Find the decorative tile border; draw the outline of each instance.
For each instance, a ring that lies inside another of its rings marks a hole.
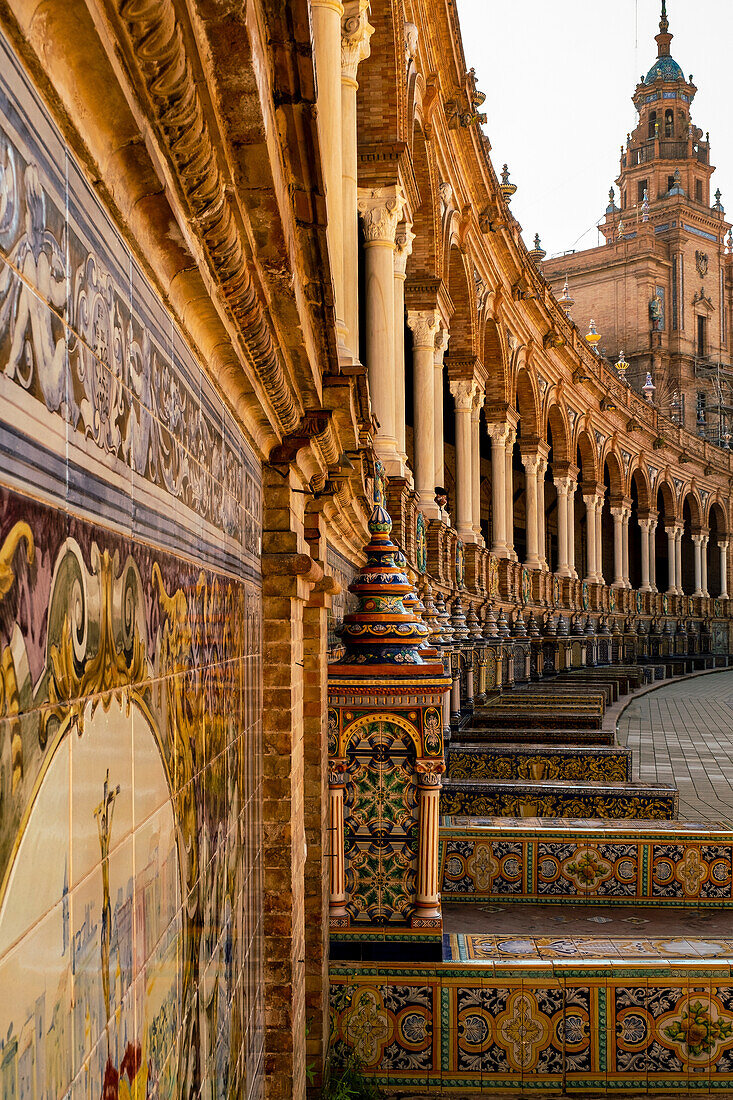
[[[685,823],[685,827],[660,822],[656,829],[651,822],[583,823],[568,820],[566,827],[549,825],[540,819],[492,824],[447,818],[441,829],[440,866],[443,903],[482,902],[497,896],[508,896],[517,901],[573,901],[614,903],[733,906],[733,828],[728,825]]]
[[[532,816],[553,817],[569,815],[601,819],[675,819],[678,811],[678,793],[674,786],[663,784],[619,783],[615,784],[569,781],[532,782],[449,779],[444,784],[441,793],[441,809],[444,814],[462,814],[478,816]]]
[[[448,765],[448,774],[452,779],[505,780],[515,779],[541,781],[561,780],[626,782],[631,780],[631,749],[613,746],[583,747],[576,746],[486,745],[465,745],[459,742],[450,746]]]
[[[558,960],[522,966],[492,962],[479,967],[448,963],[422,968],[353,966],[331,968],[332,1038],[349,1042],[369,1073],[382,1084],[433,1087],[465,1096],[465,1089],[575,1091],[694,1092],[733,1088],[733,990],[729,963],[688,961],[667,966],[574,964]]]

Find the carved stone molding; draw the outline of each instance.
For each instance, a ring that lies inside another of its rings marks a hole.
[[[395,244],[396,232],[406,200],[400,184],[390,186],[359,189],[358,208],[363,223],[366,241],[370,243],[379,242]]]
[[[451,393],[454,398],[456,409],[462,411],[471,411],[477,387],[476,381],[462,380],[451,380],[449,384]]]
[[[401,223],[396,233],[395,242],[394,271],[396,276],[404,277],[406,274],[406,269],[407,261],[412,251],[412,247],[415,235],[412,231],[411,223],[406,221]]]
[[[434,349],[436,337],[440,322],[440,316],[437,310],[407,310],[407,323],[413,335],[413,343],[415,347],[420,347]]]
[[[293,431],[299,418],[288,380],[247,266],[247,257],[235,210],[235,201],[218,161],[216,140],[212,137],[204,105],[184,43],[184,31],[172,0],[116,0],[116,5],[128,43],[128,56],[143,82],[163,147],[167,150],[184,200],[191,213],[191,222],[202,243],[212,271],[236,323],[255,370],[284,432]]]
[[[342,21],[341,54],[342,79],[355,82],[359,64],[370,56],[370,40],[375,29],[369,22],[369,0],[345,0]]]

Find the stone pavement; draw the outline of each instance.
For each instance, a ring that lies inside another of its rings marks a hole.
[[[654,782],[675,782],[679,790],[679,819],[717,820],[733,818],[733,670],[681,680],[642,695],[631,702],[621,714],[618,723],[618,741],[633,750],[633,775],[635,779]]]

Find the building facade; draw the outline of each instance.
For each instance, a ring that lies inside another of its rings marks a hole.
[[[663,3],[656,60],[633,93],[638,123],[621,150],[617,200],[612,188],[605,216],[598,226],[606,241],[602,246],[558,256],[544,262],[541,268],[560,298],[564,279],[568,280],[573,301],[572,314],[582,327],[594,320],[604,354],[613,362],[623,354],[629,363],[628,380],[640,393],[650,373],[656,405],[673,421],[721,445],[729,445],[732,422],[733,306],[733,243],[719,188],[712,194],[711,138],[692,119],[696,88],[671,55],[672,33]]]
[[[403,597],[403,565],[442,601],[473,616],[586,615],[591,621],[685,619],[728,649],[731,455],[666,417],[616,377],[573,326],[527,252],[493,167],[474,75],[466,66],[455,7],[449,0],[253,0],[245,5],[163,0],[13,0],[0,6],[0,996],[0,1089],[4,1096],[305,1097],[309,1068],[321,1075],[329,1038],[329,924],[347,879],[336,880],[340,757],[329,738],[328,665],[344,653],[340,623],[354,602],[348,587],[367,563],[375,503],[392,515],[388,569]],[[421,688],[422,754],[404,742],[418,788],[404,842],[419,834],[419,899],[399,912],[439,932],[436,724],[445,719],[447,679],[459,714],[472,679],[439,671]],[[343,699],[364,699],[358,682]]]

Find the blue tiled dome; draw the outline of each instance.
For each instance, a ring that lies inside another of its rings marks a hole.
[[[671,81],[684,80],[684,75],[680,67],[670,55],[657,58],[647,74],[645,80],[645,84],[652,84],[660,77],[666,81]]]

